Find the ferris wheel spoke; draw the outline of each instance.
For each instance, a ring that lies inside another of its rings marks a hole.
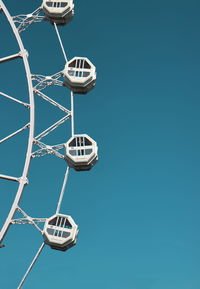
[[[36,94],[48,102],[56,107],[57,107],[61,110],[68,114],[70,114],[70,111],[63,106],[61,105],[57,102],[43,93],[38,90],[35,89],[34,92]]]
[[[17,59],[17,58],[21,58],[22,56],[20,52],[15,54],[14,54],[1,58],[0,59],[0,63],[4,63],[5,62]]]
[[[32,154],[32,158],[36,158],[45,156],[51,154],[52,154],[62,159],[64,159],[64,155],[61,154],[56,151],[53,150],[41,149],[36,151]]]
[[[17,288],[17,289],[21,289],[28,275],[33,267],[35,263],[39,257],[45,245],[44,241],[38,250],[33,260],[27,270],[20,283],[18,287]]]
[[[57,151],[62,149],[64,148],[64,144],[60,144],[51,146],[48,145],[48,146],[43,143],[42,143],[39,141],[35,141],[35,144],[39,146],[40,147],[42,148],[38,150],[33,152],[32,155],[33,158],[40,157],[50,154],[53,154],[62,159],[64,159],[64,155],[61,154]]]
[[[20,104],[26,107],[26,108],[30,108],[30,104],[23,102],[13,97],[9,96],[9,95],[2,92],[0,92],[0,95],[11,100]]]
[[[74,134],[74,129],[75,131],[74,126],[74,94],[72,90],[71,93],[71,134],[73,138]]]
[[[30,127],[30,123],[27,124],[21,128],[11,134],[0,140],[0,144],[9,139],[15,136],[24,130]]]
[[[6,175],[0,174],[0,178],[3,179],[7,180],[12,181],[20,182],[20,178],[15,177]]]

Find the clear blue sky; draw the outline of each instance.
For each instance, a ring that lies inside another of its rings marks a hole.
[[[160,1],[156,0],[116,1],[111,0],[106,2],[89,0],[75,2],[75,18],[69,25],[59,28],[68,57],[86,56],[97,66],[97,84],[95,89],[87,95],[75,95],[75,124],[77,133],[87,133],[97,141],[99,146],[99,163],[89,172],[80,173],[71,171],[70,177],[62,208],[62,213],[70,214],[79,225],[80,231],[77,246],[64,253],[46,247],[24,286],[24,289],[47,288],[80,289],[200,289],[200,283],[200,132],[200,88],[199,84],[200,68],[200,20],[199,16],[200,5],[198,0],[184,1]],[[66,164],[53,156],[33,160],[29,176],[30,185],[25,190],[22,206],[25,211],[34,217],[50,217],[54,212]],[[6,247],[0,250],[1,289],[15,289],[42,241],[41,237],[33,226],[12,226],[5,240]],[[63,69],[65,63],[58,44],[53,26],[46,22],[33,25],[21,35],[28,53],[32,73],[50,75]],[[20,61],[1,67],[1,90],[21,99],[27,99],[26,83]],[[23,156],[26,146],[17,136],[14,145],[8,142],[1,148],[1,173],[18,175],[23,163]],[[17,105],[1,99],[1,137],[22,126],[27,118],[27,112]],[[61,117],[56,111],[37,98],[36,103],[36,133]],[[2,224],[16,191],[16,185],[0,180],[0,220]],[[16,53],[17,47],[7,24],[2,23],[0,30],[1,40],[0,57],[10,53]],[[12,15],[31,12],[40,5],[40,0],[22,1],[4,0]],[[69,102],[69,90],[57,86],[44,92],[67,106]],[[49,139],[50,143],[65,140],[66,126]]]

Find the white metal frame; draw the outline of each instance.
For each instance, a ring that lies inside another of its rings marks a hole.
[[[45,76],[37,74],[31,74],[28,59],[28,53],[25,49],[21,38],[20,33],[33,23],[45,20],[45,16],[41,15],[42,7],[37,8],[33,13],[18,15],[12,17],[8,11],[2,0],[0,0],[0,9],[6,17],[11,27],[19,47],[19,52],[0,58],[0,64],[5,63],[9,61],[13,61],[18,58],[22,59],[27,79],[29,98],[29,103],[23,102],[12,96],[0,91],[0,97],[4,97],[9,101],[15,102],[23,106],[29,110],[29,122],[19,129],[0,140],[0,144],[13,138],[28,128],[29,132],[28,143],[24,167],[21,177],[2,174],[0,174],[0,178],[10,181],[18,182],[19,184],[16,195],[6,220],[0,232],[0,248],[5,247],[2,243],[11,224],[31,224],[42,234],[44,233],[37,224],[40,223],[45,223],[46,218],[35,218],[28,215],[20,206],[20,201],[22,197],[25,186],[29,184],[28,177],[28,173],[30,165],[32,159],[50,154],[54,155],[62,159],[66,158],[61,152],[64,148],[64,143],[51,145],[43,142],[44,138],[53,131],[68,120],[71,122],[71,137],[74,137],[74,95],[71,90],[70,95],[71,106],[69,110],[41,91],[52,85],[63,86],[63,82],[60,78],[64,75],[62,71],[50,76]],[[34,130],[35,116],[34,95],[41,98],[65,113],[65,116],[60,119],[49,127],[35,136]],[[70,168],[67,166],[64,176],[63,183],[55,212],[55,214],[59,214],[61,208],[62,202],[68,179]],[[17,288],[18,289],[22,288],[25,281],[46,243],[43,242]],[[68,61],[56,23],[54,26],[63,55],[66,63]],[[15,219],[15,212],[20,212],[22,218]],[[35,150],[34,150],[35,146],[39,147]],[[32,86],[34,82],[36,86]]]
[[[41,6],[31,14],[12,17],[8,11],[2,0],[0,0],[0,6],[1,10],[5,15],[11,27],[17,41],[20,50],[15,54],[6,56],[0,59],[0,64],[20,58],[23,60],[28,85],[29,99],[29,103],[25,103],[12,96],[0,91],[0,96],[24,106],[26,108],[30,110],[30,121],[21,128],[0,140],[0,144],[14,137],[25,129],[29,129],[29,136],[25,162],[23,172],[21,177],[11,176],[3,174],[0,174],[0,178],[10,181],[14,181],[19,183],[18,189],[10,211],[0,232],[0,248],[5,247],[2,243],[11,224],[31,224],[42,234],[44,233],[36,223],[46,223],[46,218],[34,218],[28,215],[19,205],[23,194],[24,188],[28,183],[28,175],[31,159],[43,156],[47,154],[52,154],[64,160],[64,156],[58,151],[64,148],[64,143],[62,144],[51,145],[41,142],[42,139],[57,128],[66,121],[70,119],[71,121],[71,134],[74,135],[74,109],[73,92],[71,92],[71,110],[67,109],[56,101],[44,94],[41,90],[45,89],[47,86],[54,85],[63,86],[63,82],[59,79],[62,75],[62,71],[52,76],[45,77],[40,75],[31,75],[28,59],[28,53],[25,49],[22,40],[20,36],[20,32],[24,31],[30,24],[44,20],[44,16],[38,16],[41,11]],[[66,114],[66,115],[36,136],[34,134],[34,121],[35,117],[34,98],[34,94],[37,95],[52,105],[56,107]],[[21,289],[28,275],[42,251],[46,243],[43,242],[17,288],[17,289]],[[56,210],[57,215],[60,211],[69,173],[69,167],[67,167]],[[65,61],[66,63],[67,59],[56,24],[54,23],[55,30],[60,44]],[[23,218],[14,218],[16,212],[20,212]],[[38,149],[33,152],[33,145],[37,145]],[[33,82],[37,83],[33,88]]]
[[[7,19],[11,27],[17,41],[20,51],[16,54],[2,58],[0,59],[0,63],[13,60],[19,57],[23,59],[24,66],[26,74],[28,86],[29,98],[30,103],[26,104],[8,95],[3,92],[0,92],[0,95],[5,97],[11,100],[19,103],[27,107],[30,111],[30,122],[20,129],[14,132],[8,136],[2,139],[0,142],[1,143],[13,137],[25,129],[29,128],[29,137],[24,169],[22,173],[22,176],[18,178],[11,176],[0,175],[0,177],[8,180],[15,181],[19,182],[19,186],[17,191],[16,196],[10,211],[6,220],[0,232],[0,243],[2,242],[9,227],[11,223],[15,213],[18,209],[18,206],[23,193],[24,187],[28,184],[27,177],[31,159],[33,143],[34,135],[34,99],[30,68],[28,61],[28,54],[24,47],[23,43],[19,34],[19,32],[15,25],[13,20],[2,0],[0,0],[0,4],[1,8]]]
[[[0,0],[0,6],[11,26],[21,51],[13,55],[7,56],[0,58],[0,63],[14,60],[17,58],[22,58],[24,63],[25,70],[27,78],[29,93],[29,99],[30,103],[25,103],[1,91],[0,95],[8,99],[18,103],[24,106],[30,110],[30,122],[21,128],[11,134],[0,140],[0,144],[10,139],[27,128],[29,129],[29,138],[24,169],[21,177],[10,176],[2,174],[0,174],[0,178],[12,181],[19,182],[19,186],[13,205],[0,233],[0,243],[2,242],[11,223],[12,224],[20,224],[25,222],[13,220],[13,218],[16,211],[23,212],[19,208],[20,200],[23,192],[24,186],[28,184],[28,179],[27,177],[31,159],[49,154],[52,154],[64,160],[64,155],[58,152],[60,150],[64,148],[64,143],[62,144],[51,145],[40,142],[43,138],[56,129],[67,120],[71,119],[71,129],[72,137],[74,134],[74,109],[73,92],[71,92],[71,109],[69,110],[40,91],[51,85],[56,85],[63,86],[63,81],[58,80],[62,74],[61,72],[51,76],[33,75],[31,74],[28,60],[28,53],[24,48],[20,35],[21,30],[21,26],[17,28],[15,24],[16,22],[16,16],[12,17],[11,16],[8,11],[2,0]],[[40,97],[65,113],[66,115],[36,136],[34,136],[34,94]],[[69,168],[67,168],[65,175],[61,194],[56,212],[60,209],[61,202],[69,172]],[[54,24],[65,60],[67,59],[56,24]],[[41,9],[38,8],[32,15],[38,15]],[[33,152],[33,146],[35,144],[40,148]],[[27,220],[33,220],[35,219],[27,216]],[[30,19],[30,13],[26,16]],[[37,83],[33,88],[33,82]]]

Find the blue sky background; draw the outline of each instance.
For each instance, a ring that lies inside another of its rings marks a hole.
[[[85,289],[200,289],[200,283],[200,193],[200,117],[199,78],[200,72],[199,1],[155,1],[140,0],[123,2],[110,0],[106,2],[89,0],[75,2],[75,18],[69,25],[59,28],[69,60],[74,56],[86,56],[97,66],[97,86],[89,95],[75,95],[75,132],[80,133],[87,133],[99,143],[99,163],[89,172],[80,173],[71,170],[67,189],[61,211],[72,216],[79,226],[80,232],[77,246],[64,253],[53,250],[46,246],[40,258],[24,285],[24,289],[46,288]],[[51,156],[44,158],[33,159],[29,175],[30,184],[25,190],[21,205],[24,210],[33,217],[48,217],[54,214],[66,165],[62,160]],[[4,242],[6,247],[0,250],[1,289],[15,289],[42,241],[42,236],[31,226],[11,226]],[[50,75],[63,69],[65,63],[52,25],[45,22],[32,25],[29,29],[21,34],[25,47],[29,52],[29,60],[32,73]],[[1,173],[19,176],[22,169],[26,147],[27,131],[12,141],[1,145]],[[1,79],[1,90],[27,102],[27,90],[22,61],[11,62],[0,66]],[[23,107],[1,98],[1,138],[22,126],[28,121],[28,113]],[[60,112],[43,101],[36,97],[36,134],[61,117]],[[2,225],[16,192],[16,184],[0,180],[0,224]],[[5,20],[1,14],[0,40],[0,57],[18,52],[16,42]],[[4,0],[11,15],[31,12],[40,5],[40,0],[21,1]],[[44,92],[66,106],[69,105],[69,90],[59,87],[51,87]],[[69,136],[69,123],[47,139],[50,144],[66,141]]]

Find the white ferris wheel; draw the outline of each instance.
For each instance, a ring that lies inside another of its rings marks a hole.
[[[9,234],[9,229],[11,225],[30,224],[36,228],[41,236],[41,245],[17,288],[21,288],[45,245],[47,245],[56,250],[63,251],[67,250],[76,244],[78,233],[78,226],[70,215],[62,214],[60,210],[70,170],[83,171],[89,170],[94,166],[98,159],[98,149],[97,144],[91,137],[84,133],[80,134],[75,134],[74,121],[74,94],[86,94],[95,86],[96,78],[96,68],[87,57],[75,57],[68,61],[57,26],[66,24],[72,20],[74,13],[74,7],[73,0],[43,0],[40,7],[31,13],[11,16],[3,1],[0,0],[0,17],[4,17],[8,21],[18,46],[16,53],[7,55],[0,55],[0,64],[5,66],[17,60],[23,63],[27,84],[27,93],[28,97],[27,101],[23,101],[16,95],[10,95],[4,88],[0,87],[0,97],[10,103],[14,103],[28,111],[28,119],[21,127],[17,127],[13,132],[6,133],[4,137],[0,139],[0,145],[4,145],[9,142],[11,143],[19,136],[28,131],[26,140],[27,146],[24,159],[24,164],[20,175],[5,174],[4,171],[0,172],[0,178],[8,182],[13,182],[17,183],[17,188],[15,196],[9,212],[4,222],[0,232],[0,249],[6,245],[6,235]],[[66,170],[64,174],[64,178],[55,212],[51,216],[40,218],[36,218],[29,215],[25,208],[21,206],[21,200],[25,188],[31,181],[28,174],[31,161],[37,161],[37,157],[44,157],[47,155],[54,155],[66,163]],[[51,75],[32,74],[29,65],[29,53],[23,45],[21,33],[26,30],[31,24],[42,21],[46,21],[52,24],[52,29],[55,29],[64,58],[63,70]],[[63,117],[37,134],[35,132],[35,97],[41,98],[64,113]],[[50,134],[62,125],[62,124],[69,120],[71,129],[70,137],[66,143],[66,136],[64,136],[63,143],[51,145],[44,138]],[[45,89],[51,86],[59,86],[63,89],[68,89],[70,97],[70,108],[66,108],[55,99],[47,95]]]

